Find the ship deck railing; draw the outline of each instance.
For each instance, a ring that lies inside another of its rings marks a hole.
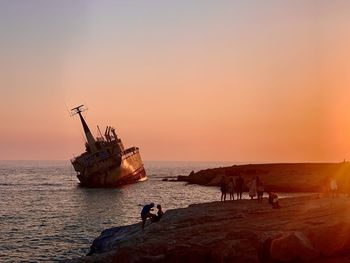
[[[125,150],[123,156],[123,158],[127,158],[133,155],[139,151],[139,148],[135,147],[131,147],[131,148]]]
[[[103,155],[99,154],[102,152],[97,152],[97,153],[86,156],[87,157],[81,156],[76,157],[70,161],[73,162],[74,162],[79,159],[83,160],[84,163],[88,165],[89,165],[94,162],[98,162],[112,157],[116,157],[120,156],[120,153],[116,153]]]

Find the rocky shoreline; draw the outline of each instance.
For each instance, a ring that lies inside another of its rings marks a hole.
[[[339,186],[339,191],[349,193],[350,191],[350,162],[342,162],[340,163],[290,163],[260,164],[236,165],[228,167],[223,167],[203,170],[196,172],[191,172],[191,174],[187,176],[178,176],[177,180],[187,182],[191,184],[196,184],[208,186],[219,186],[222,177],[224,176],[228,178],[237,176],[240,174],[246,183],[248,182],[257,176],[263,181],[265,187],[265,191],[286,192],[325,192],[329,185],[329,180],[330,176],[335,176]]]
[[[82,262],[301,262],[348,262],[350,254],[350,198],[344,196],[334,199],[317,195],[312,195],[304,197],[281,199],[281,209],[272,209],[265,198],[263,204],[258,204],[256,200],[245,200],[207,203],[191,205],[187,208],[168,210],[160,222],[147,225],[143,233],[140,224],[112,228],[106,230],[96,239],[91,247],[90,255],[70,261],[75,263]]]

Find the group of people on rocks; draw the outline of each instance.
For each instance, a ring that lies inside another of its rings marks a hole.
[[[224,177],[223,176],[220,184],[221,194],[221,201],[226,201],[226,196],[228,192],[230,196],[230,200],[234,200],[234,193],[238,194],[237,195],[237,200],[242,198],[243,189],[244,185],[244,179],[243,179],[240,174],[234,181],[233,176],[228,182],[227,179]]]
[[[259,177],[257,176],[256,178],[252,180],[248,183],[249,191],[249,196],[252,200],[256,195],[257,197],[258,203],[262,203],[264,190],[264,186],[263,183]]]
[[[261,179],[257,176],[245,185],[244,180],[240,173],[236,178],[232,177],[229,178],[225,176],[222,176],[220,184],[221,196],[221,201],[226,201],[227,194],[229,194],[229,200],[235,200],[235,193],[237,197],[237,200],[242,199],[242,194],[246,185],[248,189],[248,194],[252,201],[256,196],[259,203],[263,203],[264,185]],[[160,220],[164,213],[160,204],[156,205],[158,210],[156,214],[151,213],[155,204],[151,203],[143,206],[141,213],[142,225],[142,229],[143,231],[148,217],[152,223]],[[331,194],[332,198],[338,197],[338,185],[336,180],[333,175],[328,178],[328,190]],[[269,190],[268,195],[268,201],[273,209],[280,209],[278,194]]]
[[[155,204],[153,202],[144,206],[141,212],[142,226],[142,230],[144,230],[147,218],[150,218],[151,222],[151,223],[156,222],[157,222],[160,220],[164,213],[160,204],[156,205],[158,210],[156,214],[151,213]]]
[[[227,194],[229,194],[229,200],[235,200],[235,193],[237,200],[242,199],[242,194],[244,190],[245,186],[244,180],[240,173],[236,178],[232,177],[229,178],[225,176],[222,176],[220,184],[221,196],[221,201],[226,201]],[[259,204],[263,202],[264,185],[261,179],[257,176],[246,184],[248,190],[248,196],[253,200],[256,196]],[[158,210],[156,214],[151,213],[155,204],[151,203],[144,206],[141,212],[142,226],[142,230],[144,229],[147,218],[151,219],[151,223],[156,222],[160,220],[164,213],[160,204],[156,205]],[[268,192],[268,201],[272,208],[276,209],[280,208],[278,195],[274,192]],[[329,179],[329,189],[333,198],[338,195],[337,191],[338,189],[337,182],[332,175]]]
[[[242,194],[245,187],[244,180],[240,174],[234,179],[233,177],[229,178],[222,176],[220,184],[221,196],[221,201],[226,201],[226,195],[229,194],[230,200],[234,200],[234,194],[237,193],[237,200],[242,198]],[[264,186],[262,180],[257,176],[246,184],[248,188],[248,196],[253,200],[256,196],[259,204],[263,202]],[[272,208],[280,208],[277,194],[273,192],[268,192],[269,196],[269,202],[272,206]]]
[[[221,179],[220,185],[221,195],[221,201],[226,201],[226,195],[229,194],[230,196],[230,200],[234,200],[234,193],[238,194],[237,195],[237,200],[242,198],[242,194],[245,186],[244,184],[244,180],[240,174],[239,174],[236,179],[232,177],[228,179],[227,177],[223,176]],[[255,178],[247,183],[249,197],[252,199],[257,196],[258,202],[261,202],[263,197],[264,187],[262,182],[259,178],[258,176]]]

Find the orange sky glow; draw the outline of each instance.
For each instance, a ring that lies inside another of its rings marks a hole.
[[[158,1],[127,3],[112,1],[59,1],[54,4],[43,1],[29,1],[31,5],[18,1],[5,1],[0,3],[0,90],[0,159],[69,159],[83,151],[82,129],[78,118],[70,116],[67,110],[84,103],[88,109],[84,114],[92,131],[97,135],[96,124],[104,129],[105,125],[113,125],[126,146],[139,146],[144,160],[230,161],[255,162],[335,162],[350,158],[350,50],[350,20],[349,15],[350,5],[349,1],[176,1],[169,3]]]

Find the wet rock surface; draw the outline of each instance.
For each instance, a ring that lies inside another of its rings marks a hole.
[[[93,243],[89,255],[70,262],[350,262],[350,199],[344,196],[334,199],[327,197],[318,198],[314,195],[306,197],[281,199],[281,209],[272,209],[265,199],[263,204],[258,204],[256,200],[248,200],[217,202],[191,205],[187,208],[171,210],[167,211],[160,222],[147,225],[143,233],[140,224],[113,228],[105,230]]]

